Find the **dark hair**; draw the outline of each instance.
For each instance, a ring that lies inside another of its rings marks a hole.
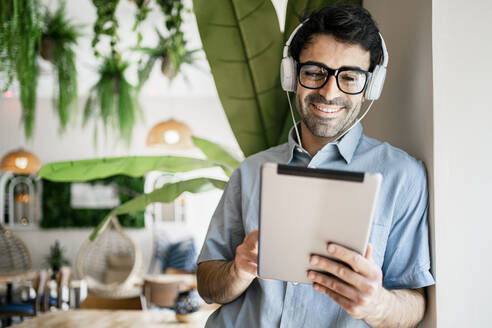
[[[352,44],[356,44],[360,45],[366,50],[370,52],[370,66],[369,71],[373,71],[374,67],[380,62],[382,55],[381,41],[379,35],[379,31],[370,13],[365,9],[360,6],[340,3],[336,3],[314,12],[303,20],[310,18],[297,32],[292,41],[290,48],[291,55],[298,63],[301,51],[307,47],[312,40],[313,34],[319,34],[332,35],[337,41]]]

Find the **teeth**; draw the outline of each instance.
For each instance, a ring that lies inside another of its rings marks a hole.
[[[327,113],[332,113],[336,112],[340,110],[340,108],[331,109],[327,108],[325,108],[315,105],[316,108],[321,111]]]

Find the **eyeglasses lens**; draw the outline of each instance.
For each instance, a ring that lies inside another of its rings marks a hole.
[[[315,65],[303,65],[300,70],[300,74],[299,74],[301,85],[308,88],[314,89],[321,88],[325,82],[329,77],[330,73],[322,67]],[[358,93],[362,91],[366,82],[366,74],[356,70],[346,70],[338,73],[337,80],[338,78],[338,85],[341,91],[347,93]]]

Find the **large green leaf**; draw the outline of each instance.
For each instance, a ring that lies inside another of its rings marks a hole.
[[[220,146],[219,145],[204,139],[196,137],[192,137],[194,145],[198,147],[206,156],[207,160],[215,162],[221,164],[223,169],[227,176],[231,176],[232,172],[240,163],[236,158]]]
[[[245,156],[258,152],[278,143],[279,136],[282,131],[285,116],[288,115],[285,95],[281,90],[279,78],[279,69],[282,47],[282,38],[275,10],[270,0],[194,0],[193,3],[203,47],[210,65],[220,99],[232,129]]]
[[[105,158],[74,161],[49,163],[43,166],[38,175],[41,178],[58,182],[79,182],[105,178],[110,176],[119,175],[125,175],[133,177],[140,177],[151,171],[156,170],[175,173],[176,172],[184,172],[202,168],[206,168],[223,165],[214,161],[174,156],[134,156],[130,157]]]
[[[139,196],[113,209],[101,222],[95,229],[90,236],[90,240],[94,240],[98,233],[104,229],[112,216],[130,213],[138,211],[143,211],[150,204],[156,202],[171,202],[184,192],[198,193],[210,190],[214,188],[224,189],[226,185],[226,181],[208,178],[196,178],[172,183],[168,183],[150,193]]]

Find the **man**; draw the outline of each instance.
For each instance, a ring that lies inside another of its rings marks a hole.
[[[204,300],[225,304],[208,319],[207,327],[414,327],[421,320],[425,311],[425,294],[423,288],[434,283],[430,270],[427,221],[427,192],[425,172],[422,164],[396,148],[363,135],[359,122],[346,134],[339,138],[356,120],[361,111],[368,74],[381,60],[381,40],[376,26],[368,12],[360,7],[340,4],[324,8],[311,15],[295,35],[290,51],[297,64],[296,106],[300,117],[300,143],[292,129],[287,143],[248,157],[233,174],[214,215],[198,262],[198,289]],[[307,273],[312,285],[260,279],[257,274],[259,179],[260,165],[266,161],[293,165],[354,171],[379,172],[384,176],[371,230],[370,242],[364,257],[337,244],[327,244],[327,251],[347,266],[320,256],[312,256],[309,261],[322,272],[327,272],[337,277],[312,271]]]

